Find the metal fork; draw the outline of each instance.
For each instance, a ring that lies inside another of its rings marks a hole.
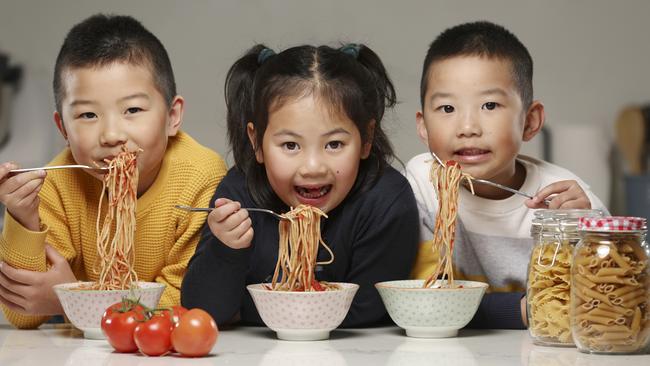
[[[478,183],[490,185],[512,193],[517,194],[531,199],[535,198],[533,196],[526,193],[509,187],[504,185],[487,180],[482,179],[472,178],[472,181]],[[440,165],[445,166],[441,159],[431,150],[430,153]],[[544,202],[547,206],[550,204],[550,200],[545,198]]]
[[[194,212],[211,212],[215,208],[209,207],[194,207],[183,205],[174,205],[175,208],[187,211]],[[242,207],[241,209],[245,209],[249,211],[260,212],[270,214],[281,220],[286,220],[287,218],[273,211],[268,209],[258,208],[246,208]]]
[[[91,170],[104,171],[108,171],[109,168],[105,167],[92,167],[85,165],[59,165],[55,166],[48,166],[42,167],[28,168],[14,169],[9,171],[9,173],[20,173],[32,171],[43,170],[48,170],[63,169],[74,168]]]

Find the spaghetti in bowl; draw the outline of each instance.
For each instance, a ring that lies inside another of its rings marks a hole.
[[[124,298],[137,299],[144,305],[151,308],[156,307],[165,288],[164,284],[153,282],[137,282],[137,288],[122,290],[97,290],[89,289],[95,282],[71,282],[52,286],[61,303],[66,316],[74,326],[82,331],[85,338],[94,339],[104,339],[105,337],[101,329],[101,318],[106,309],[111,305],[120,301]]]
[[[395,323],[406,331],[406,336],[422,338],[436,338],[453,337],[457,335],[459,329],[467,325],[473,317],[488,286],[484,282],[454,280],[455,288],[435,288],[439,283],[435,283],[433,288],[423,288],[424,280],[397,280],[377,283],[375,285],[390,316]]]
[[[308,341],[328,339],[331,331],[339,326],[347,314],[353,299],[359,287],[356,283],[334,283],[339,289],[324,291],[269,291],[269,284],[250,284],[247,288],[252,297],[258,312],[266,326],[275,331],[279,339],[297,341]]]

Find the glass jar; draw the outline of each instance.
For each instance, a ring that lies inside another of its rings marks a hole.
[[[648,344],[650,333],[650,316],[649,303],[650,299],[649,258],[650,251],[646,242],[646,219],[633,217],[607,217],[598,219],[586,218],[580,220],[579,227],[581,239],[575,251],[572,272],[571,305],[571,328],[576,345],[581,352],[613,354],[618,353],[641,353]]]
[[[534,343],[539,345],[556,346],[574,346],[569,321],[570,279],[570,272],[574,246],[578,243],[580,237],[578,231],[578,222],[581,217],[602,217],[603,213],[599,210],[556,210],[544,209],[535,211],[531,229],[534,244],[529,263],[526,295],[528,328]]]

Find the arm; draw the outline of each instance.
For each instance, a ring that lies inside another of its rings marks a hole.
[[[229,248],[214,236],[206,223],[206,225],[196,251],[189,264],[182,286],[181,299],[182,305],[188,308],[200,308],[208,312],[219,325],[233,321],[240,309],[245,290],[246,277],[250,258],[252,253],[252,248],[238,249]]]
[[[217,189],[211,201],[211,207],[214,207],[215,202],[219,202],[219,208],[211,212],[204,228],[195,254],[191,260],[182,287],[182,305],[190,308],[199,307],[209,312],[218,324],[223,324],[232,320],[239,311],[244,293],[248,265],[252,252],[250,245],[253,235],[251,224],[246,210],[237,210],[240,206],[238,202],[222,199],[227,197],[237,200],[242,200],[242,190],[243,181],[236,171],[232,170]]]
[[[368,213],[368,221],[363,223],[352,245],[352,254],[349,273],[345,282],[358,283],[360,287],[354,299],[350,310],[342,325],[347,326],[358,326],[371,324],[379,321],[386,316],[386,310],[377,291],[373,285],[378,282],[408,278],[415,258],[418,240],[418,216],[415,199],[409,186],[404,179],[400,176],[403,183],[399,192],[385,199],[380,207],[374,206],[372,210],[366,210],[363,206],[361,212]]]
[[[76,281],[68,263],[76,257],[61,200],[51,180],[46,180],[40,193],[39,215],[43,225],[40,231],[28,230],[10,215],[5,215],[5,224],[0,245],[0,256],[4,263],[0,276],[5,291],[2,308],[8,321],[18,328],[35,328],[47,320],[49,316],[35,315],[40,314],[50,315],[63,313],[60,304],[51,287],[57,283]],[[46,251],[46,239],[50,246]]]
[[[495,292],[485,294],[474,317],[467,326],[469,328],[494,329],[526,329],[525,314],[525,292]]]

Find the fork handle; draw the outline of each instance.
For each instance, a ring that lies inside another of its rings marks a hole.
[[[20,173],[41,170],[49,170],[62,169],[71,168],[92,169],[90,170],[97,169],[101,169],[99,168],[93,168],[89,166],[83,165],[59,165],[55,166],[47,166],[43,167],[27,168],[14,169],[9,171],[11,173]]]

